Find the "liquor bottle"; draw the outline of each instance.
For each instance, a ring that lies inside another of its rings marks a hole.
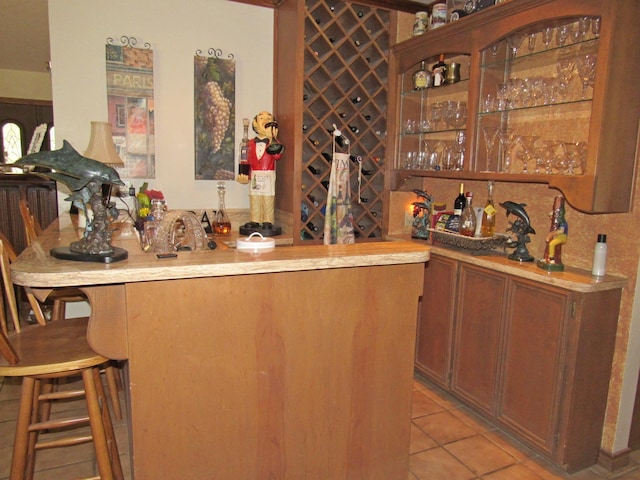
[[[443,85],[445,82],[445,76],[447,66],[443,59],[445,58],[444,54],[440,54],[438,62],[434,64],[432,68],[433,82],[433,86],[435,87]]]
[[[493,237],[495,233],[495,218],[496,210],[494,205],[493,196],[493,182],[489,180],[488,185],[488,195],[486,203],[483,210],[481,228],[481,237]]]
[[[228,216],[226,212],[225,201],[225,184],[222,180],[217,183],[218,196],[219,198],[218,210],[216,211],[215,220],[213,224],[213,230],[216,235],[228,235],[231,231],[231,223]]]
[[[421,90],[427,88],[428,84],[428,73],[426,70],[426,65],[425,61],[421,61],[420,67],[413,75],[413,86],[414,90]]]
[[[459,233],[462,235],[471,237],[475,236],[475,233],[477,225],[476,213],[472,205],[473,193],[471,192],[467,192],[466,199],[466,205],[464,208],[460,217],[459,228]]]
[[[459,192],[458,196],[454,199],[454,215],[461,216],[462,212],[466,205],[466,199],[464,193],[464,183],[460,183]]]
[[[243,118],[243,134],[242,138],[240,142],[239,149],[240,154],[239,161],[238,174],[237,181],[242,184],[247,184],[249,181],[250,170],[250,166],[248,162],[248,140],[249,118]]]

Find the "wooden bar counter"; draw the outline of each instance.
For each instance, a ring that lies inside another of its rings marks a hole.
[[[132,472],[137,480],[179,479],[254,480],[268,479],[359,480],[406,480],[408,475],[414,346],[418,305],[423,285],[424,262],[429,258],[429,247],[405,242],[385,242],[338,246],[276,247],[274,251],[253,255],[220,245],[216,250],[181,252],[176,259],[157,259],[154,254],[142,252],[136,240],[118,239],[113,243],[128,250],[129,259],[108,265],[57,260],[48,255],[51,247],[68,245],[79,234],[71,227],[53,223],[42,239],[24,252],[12,267],[15,283],[36,287],[80,286],[88,294],[92,308],[88,337],[93,349],[110,358],[128,360]]]

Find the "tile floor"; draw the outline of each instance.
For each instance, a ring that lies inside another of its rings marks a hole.
[[[446,394],[417,377],[414,386],[410,467],[409,480],[601,480],[605,479],[628,480],[640,480],[640,452],[633,453],[631,464],[622,472],[612,474],[597,466],[571,475],[564,475],[537,455],[508,437],[505,433],[491,426]],[[56,480],[96,475],[91,444],[63,449],[44,451],[38,454],[35,480]],[[14,430],[20,392],[20,385],[13,379],[0,379],[0,480],[8,479]],[[122,463],[126,479],[130,479],[130,472],[126,424],[124,420],[114,424]],[[83,408],[78,402],[71,402],[53,411],[59,415],[64,415],[64,411]]]

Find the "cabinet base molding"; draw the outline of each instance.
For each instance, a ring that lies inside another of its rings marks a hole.
[[[631,449],[627,448],[618,452],[614,453],[601,449],[598,456],[598,465],[610,472],[617,472],[625,467],[629,465]]]

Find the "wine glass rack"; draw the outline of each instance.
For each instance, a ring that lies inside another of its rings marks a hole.
[[[325,213],[333,149],[332,131],[335,125],[349,141],[351,193],[351,210],[353,214],[356,241],[381,239],[382,235],[387,93],[387,72],[389,52],[390,11],[346,2],[321,0],[307,3],[304,25],[305,38],[304,59],[301,190],[299,219],[294,218],[294,230],[302,241],[318,241],[323,239]],[[338,151],[348,151],[338,147]]]

